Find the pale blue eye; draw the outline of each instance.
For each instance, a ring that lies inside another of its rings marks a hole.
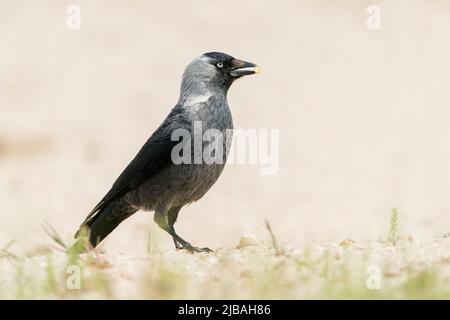
[[[215,65],[219,68],[223,68],[223,63],[221,62],[219,62]]]

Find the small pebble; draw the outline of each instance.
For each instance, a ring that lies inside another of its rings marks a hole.
[[[259,243],[255,236],[253,235],[245,235],[240,238],[239,243],[237,247],[239,249],[250,246],[255,246],[259,244]]]

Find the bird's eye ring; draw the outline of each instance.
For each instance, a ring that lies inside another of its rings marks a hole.
[[[219,68],[223,68],[223,63],[221,62],[219,62],[215,65]]]

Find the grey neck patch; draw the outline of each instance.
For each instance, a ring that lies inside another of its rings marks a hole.
[[[186,68],[183,74],[179,99],[178,104],[185,107],[189,107],[204,103],[213,96],[227,95],[225,91],[215,85],[213,80],[216,75],[216,67],[210,63],[209,58],[205,56],[201,56],[189,64]]]

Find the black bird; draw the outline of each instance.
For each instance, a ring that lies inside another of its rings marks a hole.
[[[196,248],[176,234],[174,227],[180,209],[185,205],[200,199],[218,179],[225,165],[231,139],[212,139],[200,142],[202,150],[211,146],[222,147],[223,153],[215,153],[220,149],[213,148],[212,156],[216,161],[210,162],[196,156],[199,146],[192,142],[195,138],[195,124],[199,125],[202,132],[214,129],[225,137],[233,127],[231,114],[227,101],[227,92],[233,81],[243,76],[259,72],[259,67],[252,63],[236,59],[229,55],[218,52],[211,52],[202,55],[189,64],[183,74],[179,101],[156,131],[151,136],[131,162],[121,174],[107,193],[88,215],[75,236],[80,238],[81,230],[86,230],[91,247],[96,246],[123,221],[140,209],[148,211],[155,211],[154,220],[160,227],[172,236],[177,249],[186,249],[192,252],[211,250],[207,248]],[[190,134],[191,140],[186,139],[181,142],[173,137],[177,130]],[[178,149],[179,158],[175,159],[176,154]],[[178,161],[180,157],[186,161]]]

